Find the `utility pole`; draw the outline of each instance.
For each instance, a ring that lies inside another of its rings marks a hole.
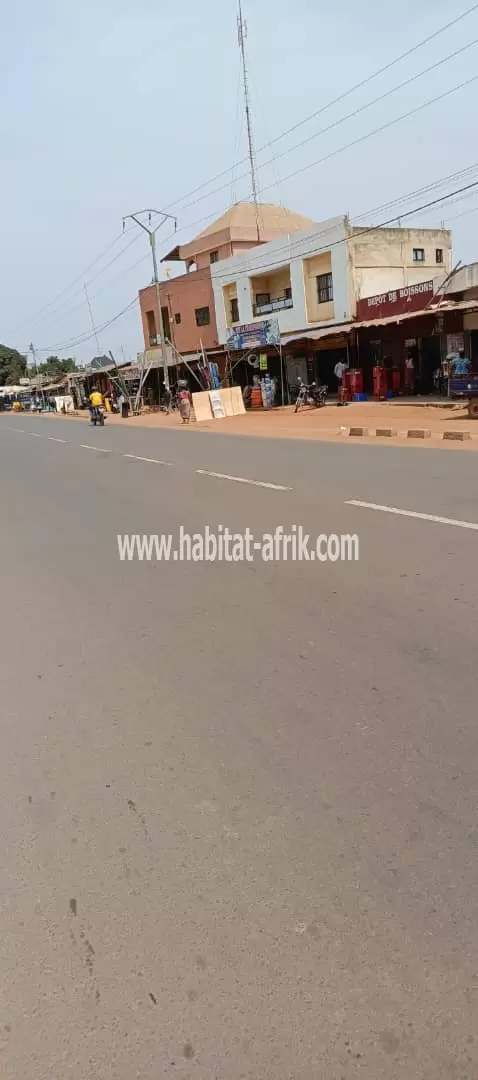
[[[247,35],[247,26],[243,18],[242,7],[242,0],[239,0],[238,18],[237,19],[239,48],[241,55],[245,109],[248,143],[249,157],[251,173],[252,196],[255,208],[255,212],[257,233],[257,240],[261,242],[260,215],[258,200],[257,173],[250,103],[249,84],[246,57],[245,42]]]
[[[126,220],[131,219],[148,234],[151,249],[153,266],[153,282],[155,286],[157,310],[157,323],[159,338],[157,342],[161,347],[165,388],[169,390],[169,376],[167,358],[165,347],[165,335],[161,304],[156,248],[156,233],[168,219],[174,221],[175,231],[177,227],[177,218],[161,210],[148,209],[127,215],[123,219],[123,231]],[[161,217],[159,222],[153,229],[151,225],[153,215]],[[141,215],[147,215],[149,226],[141,220]]]
[[[97,351],[97,356],[100,357],[100,345],[97,331],[93,316],[93,314],[90,299],[88,293],[86,283],[84,289],[88,307],[92,328],[96,343]]]
[[[34,371],[35,377],[38,373],[36,355],[36,351],[34,346],[32,342],[30,342],[29,349],[32,355],[32,366],[34,369]]]

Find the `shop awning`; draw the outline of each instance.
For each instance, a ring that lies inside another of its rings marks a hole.
[[[347,334],[357,326],[357,324],[350,322],[348,323],[330,325],[316,330],[305,330],[302,332],[291,335],[281,335],[281,341],[282,345],[288,345],[298,341],[306,340],[315,341],[328,337],[335,337],[341,334]]]

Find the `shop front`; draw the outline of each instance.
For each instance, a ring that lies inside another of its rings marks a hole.
[[[275,406],[287,402],[287,382],[278,319],[266,319],[252,324],[238,326],[232,329],[227,341],[226,380],[230,385],[240,386],[246,407],[258,408]]]
[[[289,402],[293,399],[299,379],[308,383],[314,382],[327,386],[329,396],[334,396],[338,387],[338,381],[334,373],[337,362],[342,361],[347,367],[354,368],[357,363],[357,340],[353,324],[349,323],[282,337],[282,343],[286,380]]]
[[[357,307],[357,333],[359,364],[362,369],[365,393],[377,397],[409,395],[447,394],[447,364],[470,351],[469,335],[464,328],[464,313],[461,305],[451,303],[435,292],[433,280],[358,301]]]

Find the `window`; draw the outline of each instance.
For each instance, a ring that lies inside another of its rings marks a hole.
[[[196,322],[197,326],[206,326],[210,325],[210,311],[208,306],[206,306],[195,310],[195,314]]]
[[[216,251],[212,251],[210,254],[210,263],[213,264],[219,261],[219,254],[217,250]]]
[[[439,264],[443,264],[443,249],[437,247],[436,252],[436,263]]]
[[[235,323],[239,322],[239,312],[238,299],[233,297],[230,302],[230,312],[231,322]]]
[[[317,288],[319,304],[333,301],[333,280],[332,273],[325,273],[317,277]]]
[[[163,325],[165,339],[170,341],[171,337],[170,321],[169,314],[169,309],[166,307],[162,307],[161,309]]]
[[[257,293],[256,296],[256,307],[264,306],[270,304],[270,293]]]
[[[425,261],[425,250],[422,248],[413,248],[413,262],[417,263]]]
[[[290,300],[292,299],[292,288],[290,287],[286,287],[284,295],[285,295],[285,299]]]
[[[152,310],[145,312],[146,315],[147,329],[149,341],[149,345],[152,346],[157,344],[156,326],[155,312]]]
[[[181,314],[179,313],[175,313],[174,317],[176,326],[177,325],[180,325],[182,320],[181,319]]]

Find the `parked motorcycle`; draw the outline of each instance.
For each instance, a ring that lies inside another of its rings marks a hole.
[[[326,404],[327,392],[328,387],[325,385],[318,386],[315,382],[308,384],[300,381],[295,407],[296,414],[302,407],[307,405],[311,407],[320,408]]]
[[[105,420],[105,411],[104,406],[96,406],[91,408],[91,422],[95,427],[98,423],[100,426],[104,426]]]

